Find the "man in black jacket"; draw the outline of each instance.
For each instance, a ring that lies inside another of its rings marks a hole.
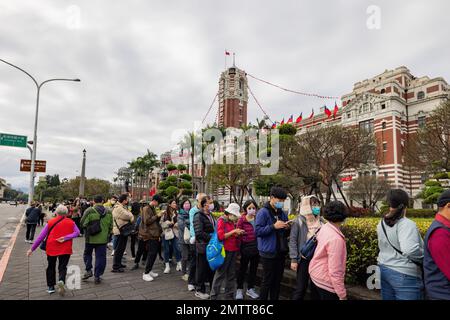
[[[27,209],[25,213],[26,219],[27,228],[26,233],[26,242],[31,244],[33,241],[36,228],[38,222],[40,217],[41,211],[36,203],[32,203],[31,207]]]
[[[193,223],[194,223],[196,252],[196,277],[197,289],[195,296],[201,299],[207,299],[210,297],[206,292],[205,282],[209,282],[210,287],[211,287],[214,275],[209,266],[206,256],[206,247],[211,237],[210,235],[214,232],[216,222],[210,213],[214,208],[213,200],[208,195],[200,200],[200,211],[195,213]]]

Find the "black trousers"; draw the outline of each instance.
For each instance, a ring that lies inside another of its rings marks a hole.
[[[244,282],[247,275],[247,289],[254,288],[255,284],[257,269],[259,262],[259,255],[257,254],[252,256],[246,255],[241,251],[240,266],[237,278],[237,289],[243,289]],[[247,269],[249,272],[247,274]]]
[[[31,240],[31,242],[34,238],[36,228],[37,224],[27,224],[26,236],[26,240]]]
[[[196,282],[197,290],[202,293],[206,293],[206,289],[205,284],[208,281],[211,288],[212,284],[214,276],[214,272],[210,269],[209,264],[206,257],[206,254],[201,254],[197,252],[196,261]]]
[[[314,300],[339,300],[339,298],[336,293],[330,292],[328,291],[318,287],[312,282],[314,281],[310,281],[311,293],[311,299]]]
[[[141,239],[139,239],[138,242],[138,246],[137,251],[135,257],[135,263],[138,264],[141,262],[141,258],[144,261],[146,261],[148,250],[148,241],[145,241]]]
[[[156,240],[149,240],[147,241],[148,245],[148,252],[145,269],[145,273],[148,274],[152,269],[158,253],[158,249],[160,244],[160,241]]]
[[[131,254],[134,259],[136,256],[136,244],[138,241],[138,235],[136,234],[132,234],[130,237],[130,241],[131,241],[130,245],[131,249]]]
[[[189,269],[188,284],[192,285],[196,285],[196,262],[197,256],[196,249],[195,245],[189,244],[190,248],[189,265]]]
[[[117,246],[114,252],[113,263],[113,270],[117,270],[121,268],[123,255],[125,251],[128,237],[122,235],[118,235],[117,238]]]
[[[298,264],[297,271],[297,282],[296,287],[294,290],[292,300],[304,300],[304,299],[308,286],[310,280],[308,268],[309,268],[309,261],[306,260],[302,258]]]
[[[285,256],[278,256],[274,258],[267,258],[261,257],[261,261],[263,269],[262,279],[260,293],[260,300],[279,300],[280,286],[284,271],[285,260]]]
[[[57,259],[59,262],[58,267],[59,277],[59,281],[63,281],[65,283],[67,271],[67,267],[70,257],[70,255],[66,254],[68,255],[51,256],[47,256],[48,266],[46,270],[46,274],[47,286],[50,287],[55,286],[56,282],[56,265]]]

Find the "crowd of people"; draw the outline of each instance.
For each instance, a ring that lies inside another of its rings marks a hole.
[[[72,240],[84,233],[85,245],[83,257],[85,265],[84,281],[94,276],[94,284],[101,284],[106,267],[108,245],[111,246],[113,258],[112,273],[125,273],[127,265],[123,263],[129,237],[131,242],[131,253],[134,263],[132,270],[143,268],[142,279],[149,283],[160,276],[153,267],[158,256],[164,261],[164,274],[171,274],[171,265],[176,264],[176,270],[187,283],[187,289],[200,299],[218,299],[222,294],[225,299],[242,300],[245,296],[262,300],[278,300],[287,258],[292,270],[296,271],[297,278],[292,300],[304,300],[308,291],[312,300],[347,300],[345,281],[347,253],[347,240],[340,229],[347,217],[347,208],[341,201],[332,201],[324,206],[315,195],[302,197],[298,216],[291,220],[283,209],[287,194],[283,188],[271,187],[269,200],[259,208],[255,201],[247,200],[242,207],[235,203],[230,203],[218,219],[212,215],[215,205],[211,196],[199,193],[194,204],[188,198],[168,201],[166,210],[159,210],[164,199],[156,193],[149,203],[132,201],[129,194],[112,197],[105,202],[102,196],[96,196],[91,203],[81,198],[69,204],[52,205],[56,217],[50,219],[33,243],[33,236],[42,210],[36,203],[26,210],[27,222],[26,241],[32,243],[28,256],[39,247],[46,250],[48,265],[46,273],[48,292],[64,294],[67,267],[72,251]],[[378,261],[380,273],[382,299],[390,300],[450,299],[450,190],[445,191],[438,199],[438,213],[423,240],[415,223],[406,217],[409,200],[407,193],[399,189],[392,189],[387,194],[389,212],[381,218],[377,228],[379,250]],[[208,252],[215,236],[223,246],[223,260],[217,268],[212,268]],[[261,268],[259,294],[255,287],[259,264]],[[56,263],[58,259],[59,279],[56,283]],[[93,267],[93,253],[96,261]]]

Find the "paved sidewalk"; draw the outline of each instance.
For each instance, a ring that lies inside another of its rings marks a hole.
[[[0,300],[34,300],[38,299],[53,300],[67,299],[84,300],[143,300],[152,299],[175,300],[197,300],[193,293],[187,291],[187,283],[181,279],[181,272],[177,272],[173,266],[170,274],[163,274],[163,264],[158,257],[153,270],[160,275],[152,282],[144,282],[142,279],[143,267],[135,271],[128,270],[135,264],[131,261],[131,252],[128,246],[127,264],[127,271],[121,274],[111,273],[112,258],[108,249],[108,260],[106,269],[103,277],[104,281],[99,285],[94,284],[93,277],[86,282],[81,281],[81,289],[75,290],[67,290],[65,297],[60,297],[57,293],[50,295],[46,292],[46,285],[45,272],[47,264],[45,253],[38,248],[29,259],[25,254],[30,245],[25,242],[25,228],[22,227],[17,238],[7,268],[0,286]],[[84,246],[84,238],[74,239],[73,252],[68,266],[78,266],[81,271],[81,276],[84,272],[84,264],[82,258]],[[43,227],[38,227],[36,231],[36,238]]]

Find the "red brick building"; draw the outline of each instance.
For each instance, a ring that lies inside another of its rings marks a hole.
[[[342,106],[336,118],[327,118],[323,111],[312,119],[304,120],[299,127],[299,133],[312,126],[322,126],[329,122],[336,123],[346,126],[358,126],[375,134],[379,149],[376,163],[368,164],[363,167],[346,172],[345,176],[377,175],[385,177],[394,187],[406,190],[411,196],[415,196],[421,190],[425,177],[419,172],[410,172],[405,168],[403,152],[407,139],[413,139],[418,128],[425,125],[427,114],[450,97],[450,87],[443,78],[415,77],[408,68],[403,66],[392,70],[388,70],[374,77],[355,83],[352,92],[341,96]],[[415,201],[415,207],[422,207],[421,201]],[[350,182],[344,182],[344,186]]]

